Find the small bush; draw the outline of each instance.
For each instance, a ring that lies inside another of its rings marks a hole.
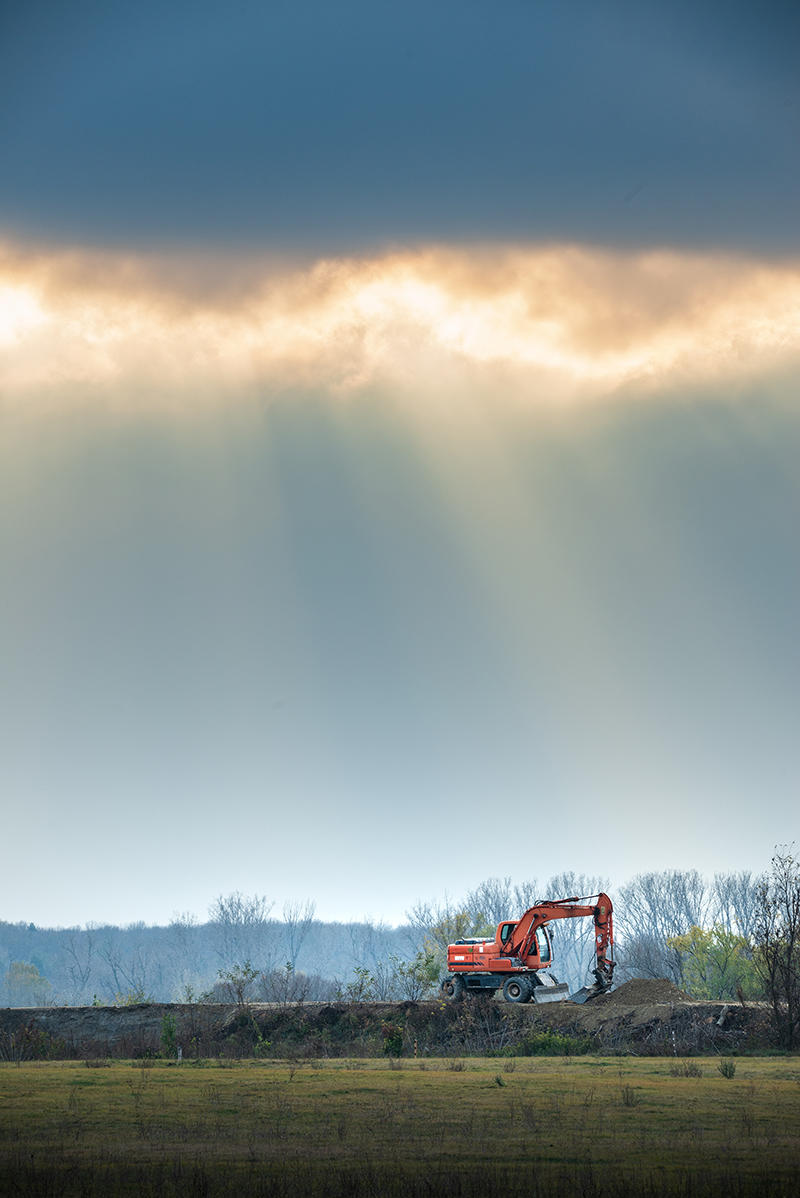
[[[144,987],[139,986],[131,989],[125,992],[118,992],[115,996],[114,1005],[118,1007],[127,1007],[153,1003],[154,1000],[152,995],[147,993]]]
[[[19,1063],[31,1060],[55,1060],[66,1056],[66,1042],[55,1037],[47,1031],[38,1027],[32,1018],[27,1025],[22,1024],[16,1032],[0,1035],[0,1060]]]
[[[693,1060],[687,1060],[681,1063],[673,1065],[670,1071],[672,1077],[684,1077],[699,1078],[703,1076],[700,1066]]]
[[[718,1063],[718,1071],[723,1078],[730,1079],[735,1078],[736,1068],[736,1064],[731,1058],[723,1058]]]
[[[178,1054],[177,1035],[177,1025],[175,1016],[166,1012],[163,1016],[161,1026],[161,1037],[162,1055],[167,1058],[177,1058]]]
[[[384,1020],[381,1027],[383,1038],[383,1050],[384,1054],[390,1057],[401,1057],[403,1050],[403,1025],[388,1020]]]
[[[587,1036],[575,1037],[551,1031],[544,1031],[526,1036],[519,1044],[503,1051],[503,1055],[524,1056],[563,1056],[584,1055],[591,1051],[594,1046],[591,1038]]]

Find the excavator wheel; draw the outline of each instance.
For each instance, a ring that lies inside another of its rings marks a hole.
[[[525,977],[518,977],[514,976],[507,979],[503,986],[503,994],[506,1001],[512,1003],[525,1003],[530,1001],[533,991],[531,983],[529,979]]]
[[[441,989],[444,997],[454,1001],[462,1000],[465,996],[466,990],[466,984],[463,978],[459,976],[447,977],[441,982]]]

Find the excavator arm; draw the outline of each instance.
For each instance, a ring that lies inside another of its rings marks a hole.
[[[592,971],[596,980],[593,988],[584,988],[571,997],[572,1001],[584,1002],[611,987],[615,963],[611,955],[613,947],[613,910],[611,901],[605,893],[592,897],[596,902],[587,903],[587,898],[572,897],[560,900],[543,901],[535,904],[521,917],[504,945],[503,954],[525,961],[534,950],[536,934],[539,928],[556,920],[573,918],[590,917],[594,920],[595,942],[595,966]]]

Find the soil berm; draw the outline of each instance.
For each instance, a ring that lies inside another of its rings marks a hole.
[[[481,1055],[491,1052],[525,1052],[544,1033],[556,1034],[553,1051],[633,1052],[639,1055],[673,1055],[764,1050],[773,1046],[767,1005],[696,1001],[666,979],[633,979],[585,1004],[514,1005],[495,999],[469,998],[462,1002],[340,1003],[294,1005],[142,1004],[133,1006],[0,1008],[0,1048],[5,1056],[28,1045],[30,1055],[73,1058],[111,1056],[133,1058],[164,1053],[166,1027],[174,1021],[172,1048],[187,1056],[214,1056],[325,1057],[391,1055]]]

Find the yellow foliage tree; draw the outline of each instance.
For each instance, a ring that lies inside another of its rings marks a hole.
[[[450,913],[430,926],[424,944],[426,953],[435,957],[446,960],[448,945],[459,939],[472,935],[472,918],[466,910]]]
[[[669,938],[666,943],[679,954],[684,988],[695,997],[716,1000],[760,997],[761,987],[754,963],[752,950],[746,938],[727,930],[719,924],[709,929],[693,926],[687,933]]]
[[[52,991],[51,984],[40,973],[36,965],[28,962],[12,962],[5,976],[5,981],[11,1006],[45,1006],[50,999]]]

